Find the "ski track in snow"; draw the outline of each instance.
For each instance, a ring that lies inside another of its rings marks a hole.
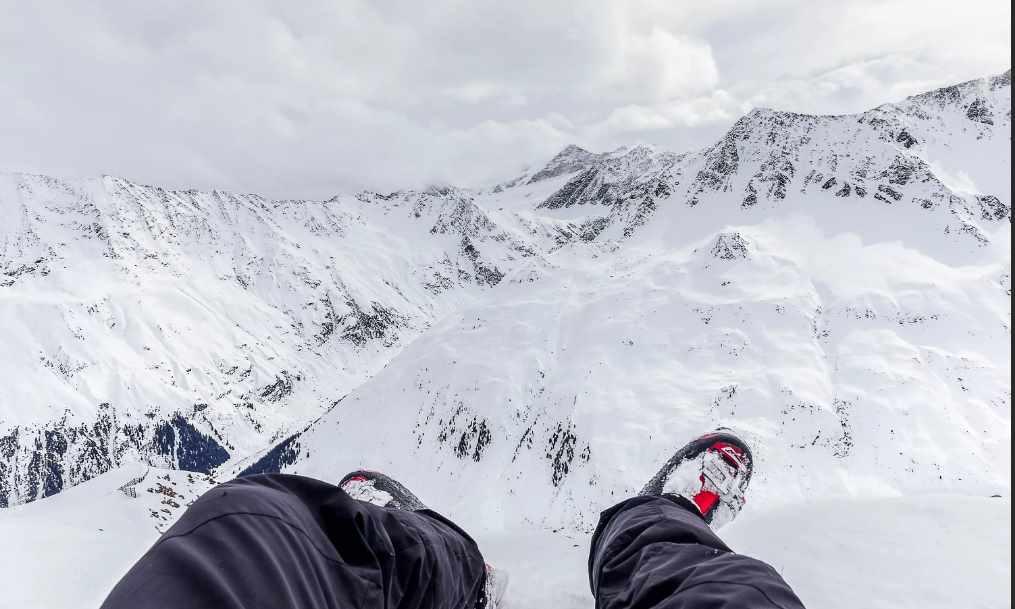
[[[843,117],[813,117],[769,110],[753,110],[711,148],[680,155],[639,147],[598,155],[569,146],[543,168],[485,191],[441,188],[339,197],[323,202],[265,200],[255,195],[163,190],[112,177],[72,184],[44,176],[0,175],[0,304],[4,346],[0,353],[0,507],[0,607],[95,607],[119,576],[212,481],[251,471],[287,471],[334,481],[358,467],[384,470],[472,533],[491,562],[511,575],[510,607],[589,607],[587,545],[599,511],[636,491],[675,448],[706,429],[729,425],[752,443],[758,465],[744,514],[721,534],[736,549],[773,563],[811,607],[1010,607],[1010,72]]]

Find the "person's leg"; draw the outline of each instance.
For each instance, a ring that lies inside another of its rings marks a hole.
[[[103,604],[103,609],[190,608],[213,608],[231,609],[291,607],[352,608],[473,609],[484,585],[484,561],[474,541],[450,521],[429,510],[412,511],[380,507],[353,499],[336,486],[304,477],[272,474],[237,479],[212,489],[195,502],[118,583]]]
[[[753,454],[744,441],[727,430],[702,435],[675,452],[646,485],[639,496],[624,501],[603,513],[591,543],[589,565],[589,578],[597,609],[689,609],[754,608],[802,609],[802,604],[785,581],[772,567],[758,560],[733,553],[713,531],[734,518],[746,502],[746,491],[753,472]]]
[[[691,502],[681,497],[664,496],[640,496],[629,499],[604,512],[592,541],[589,568],[590,581],[597,609],[686,609],[755,608],[802,609],[803,605],[780,575],[770,566],[756,559],[733,553],[708,526]]]

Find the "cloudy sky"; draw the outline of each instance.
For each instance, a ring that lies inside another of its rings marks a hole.
[[[224,188],[278,196],[323,197],[364,188],[386,190],[441,181],[471,186],[509,177],[528,164],[540,164],[569,142],[597,151],[643,142],[678,151],[708,144],[750,107],[765,106],[811,113],[854,112],[930,88],[1008,70],[1011,55],[1010,0],[674,0],[496,1],[464,0],[264,1],[176,0],[171,2],[0,0],[0,171],[36,171],[71,177],[108,173],[175,187]]]

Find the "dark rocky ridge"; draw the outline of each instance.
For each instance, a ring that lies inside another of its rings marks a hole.
[[[97,417],[91,424],[75,423],[69,415],[43,426],[33,427],[15,427],[0,438],[0,507],[47,497],[126,462],[141,462],[153,466],[187,470],[208,474],[228,459],[230,454],[214,435],[203,432],[190,420],[179,412],[164,420],[122,421],[111,404],[100,404],[97,410]]]
[[[587,206],[610,208],[593,226],[570,229],[567,240],[594,240],[601,234],[628,237],[655,211],[662,200],[694,207],[722,193],[737,193],[743,209],[779,203],[796,192],[804,194],[825,191],[841,199],[870,197],[886,205],[905,205],[928,211],[942,210],[942,232],[969,236],[981,244],[986,242],[976,222],[1010,219],[1010,193],[985,193],[970,200],[946,186],[921,156],[924,136],[917,133],[940,128],[936,113],[956,113],[978,129],[981,138],[988,137],[994,128],[1010,127],[1010,109],[995,108],[997,91],[1010,87],[1010,70],[1001,75],[946,87],[855,115],[817,116],[757,108],[738,120],[719,142],[701,152],[678,157],[644,148],[624,149],[600,155],[576,154],[574,146],[563,150],[539,175],[575,174],[538,206],[550,210]],[[619,235],[606,229],[615,224],[623,228]],[[1003,116],[1003,125],[994,123],[997,116]],[[578,159],[571,164],[560,159]]]

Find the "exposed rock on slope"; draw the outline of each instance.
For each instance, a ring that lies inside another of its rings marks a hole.
[[[495,286],[514,259],[535,256],[534,250],[491,222],[467,193],[453,189],[336,198],[330,201],[269,201],[257,196],[165,190],[111,178],[74,184],[38,175],[0,176],[0,206],[4,217],[17,219],[0,227],[0,286],[9,389],[0,408],[0,506],[46,496],[128,461],[207,472],[283,437],[381,367],[406,340],[416,336],[466,294]]]
[[[985,236],[978,222],[1010,218],[1010,176],[1003,159],[1010,158],[1010,72],[1000,76],[969,82],[920,95],[857,115],[813,116],[758,108],[739,120],[719,142],[700,152],[678,156],[642,147],[600,155],[576,154],[573,148],[563,150],[538,176],[558,176],[568,169],[576,175],[542,202],[541,207],[556,209],[592,204],[610,206],[614,212],[606,224],[619,223],[623,236],[630,236],[665,199],[692,206],[717,198],[734,197],[743,209],[823,193],[847,200],[871,198],[884,204],[940,213],[939,230],[984,242]],[[953,183],[953,173],[969,173],[981,191],[969,194],[964,184]]]

